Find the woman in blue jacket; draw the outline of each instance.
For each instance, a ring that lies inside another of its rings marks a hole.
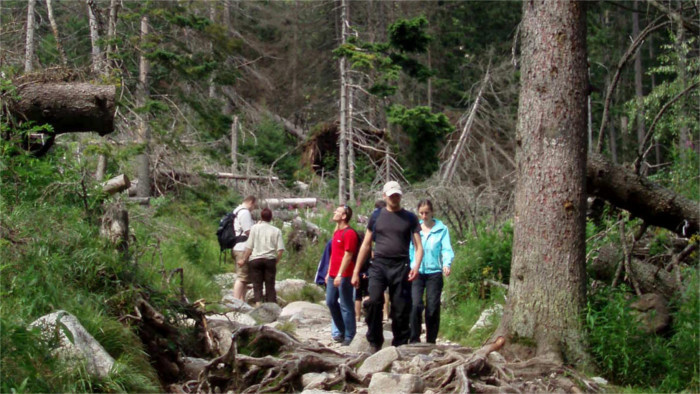
[[[451,246],[448,228],[439,220],[433,218],[433,206],[431,201],[426,199],[419,202],[418,207],[421,228],[420,232],[424,253],[418,276],[412,283],[412,307],[410,321],[410,343],[420,342],[423,313],[425,308],[426,336],[426,342],[435,344],[439,328],[440,320],[440,300],[443,287],[443,274],[449,277],[451,270],[451,265],[454,258],[454,253]],[[412,266],[414,262],[414,249],[411,243],[410,254]],[[423,297],[426,292],[426,300],[424,308]]]

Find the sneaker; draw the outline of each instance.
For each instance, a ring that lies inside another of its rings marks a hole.
[[[342,336],[334,336],[336,337],[332,337],[332,339],[333,341],[338,343],[342,343],[344,340]]]
[[[344,341],[343,339],[341,346],[348,346],[352,343],[352,339],[345,339]]]

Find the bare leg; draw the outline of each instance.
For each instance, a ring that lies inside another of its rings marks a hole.
[[[390,299],[389,294],[390,293],[386,292],[384,294],[384,301],[385,299],[383,312],[384,316],[384,320],[389,320],[389,307]]]
[[[233,294],[234,298],[239,299],[245,301],[245,297],[247,290],[247,283],[239,280],[236,280],[235,285],[234,283]]]
[[[361,321],[362,303],[362,301],[360,300],[355,300],[355,307],[356,321],[359,322]]]

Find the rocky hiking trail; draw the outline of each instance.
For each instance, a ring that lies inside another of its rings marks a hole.
[[[214,279],[221,288],[222,299],[217,302],[219,313],[210,312],[206,301],[182,302],[180,314],[167,317],[153,307],[143,295],[136,298],[133,314],[122,316],[122,323],[135,325],[165,390],[172,393],[333,392],[376,393],[509,392],[602,392],[605,382],[599,378],[588,378],[571,368],[536,358],[521,360],[509,353],[500,353],[505,342],[502,337],[475,350],[439,339],[437,344],[415,344],[396,347],[390,345],[392,336],[389,324],[385,325],[385,341],[383,349],[372,355],[365,337],[367,327],[363,321],[358,322],[356,337],[349,346],[343,346],[331,340],[329,311],[323,302],[287,301],[304,293],[317,292],[317,299],[324,297],[323,289],[298,279],[278,280],[276,287],[280,304],[266,303],[256,308],[231,296],[235,274],[223,274]],[[41,326],[48,337],[57,337],[60,346],[55,354],[69,361],[79,360],[90,374],[105,377],[113,366],[114,360],[72,315],[64,311],[57,311],[31,324]]]
[[[202,330],[202,341],[214,357],[209,359],[204,358],[182,357],[183,373],[178,382],[170,384],[167,389],[172,392],[300,392],[309,393],[332,392],[384,393],[495,392],[602,392],[599,380],[587,378],[570,368],[534,358],[526,361],[514,360],[507,361],[499,352],[505,341],[501,338],[478,349],[472,349],[440,340],[434,345],[425,343],[392,347],[390,328],[386,324],[384,348],[372,355],[365,337],[367,328],[364,321],[358,322],[356,337],[349,346],[343,346],[331,340],[329,311],[323,302],[315,303],[304,301],[285,302],[285,298],[301,292],[304,287],[311,287],[322,297],[324,293],[320,287],[295,279],[278,281],[276,287],[281,305],[267,303],[255,308],[232,297],[231,290],[235,274],[217,276],[216,281],[222,289],[222,303],[230,311],[224,315],[205,315],[201,322],[188,321]]]

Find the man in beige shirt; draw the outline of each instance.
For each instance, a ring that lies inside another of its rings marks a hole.
[[[272,213],[269,208],[264,208],[261,212],[261,217],[262,221],[256,224],[251,228],[249,237],[245,245],[245,252],[241,259],[236,262],[241,267],[247,260],[249,268],[249,278],[253,285],[254,293],[254,300],[257,305],[263,301],[263,282],[265,285],[265,302],[276,302],[275,280],[276,274],[276,266],[279,261],[284,250],[285,250],[283,242],[281,230],[271,225]]]

